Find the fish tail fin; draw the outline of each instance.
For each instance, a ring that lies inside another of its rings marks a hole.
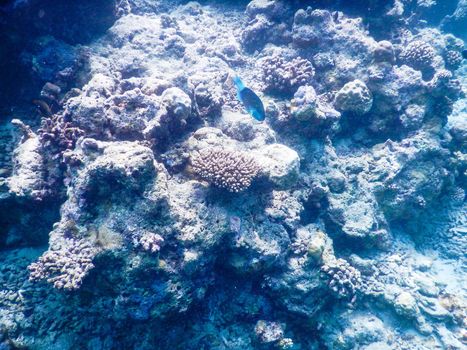
[[[262,121],[264,120],[264,116],[259,112],[257,110],[253,110],[252,113],[251,113],[255,120],[256,119],[258,121]]]
[[[245,86],[240,77],[236,75],[235,74],[232,78],[233,81],[238,91],[244,90]]]

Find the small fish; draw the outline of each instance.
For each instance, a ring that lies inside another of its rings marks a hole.
[[[250,115],[254,118],[259,121],[263,121],[265,118],[265,112],[263,104],[261,100],[257,95],[257,94],[250,89],[245,86],[242,81],[238,76],[234,76],[233,81],[236,87],[238,99],[240,100]]]
[[[50,107],[46,102],[42,100],[36,99],[37,100],[33,100],[32,102],[36,107],[39,112],[43,117],[47,117],[52,115],[53,114]]]

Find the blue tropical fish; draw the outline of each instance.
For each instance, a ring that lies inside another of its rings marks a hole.
[[[265,112],[263,104],[261,100],[256,93],[251,90],[250,88],[246,87],[242,81],[238,76],[234,76],[233,81],[236,87],[238,99],[241,101],[245,108],[252,117],[259,121],[263,121],[265,118]]]

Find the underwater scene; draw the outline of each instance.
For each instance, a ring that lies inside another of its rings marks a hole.
[[[467,350],[467,0],[236,0],[0,0],[0,350]]]

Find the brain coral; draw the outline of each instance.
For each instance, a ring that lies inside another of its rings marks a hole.
[[[216,186],[226,189],[231,192],[240,192],[248,188],[253,180],[257,175],[260,169],[254,158],[242,152],[229,150],[218,148],[207,148],[195,153],[191,156],[191,163],[194,173]]]
[[[402,51],[400,55],[400,59],[406,64],[416,69],[423,69],[428,68],[432,65],[435,55],[435,51],[433,47],[426,43],[420,40],[416,40],[408,44],[408,46]]]
[[[359,114],[364,114],[368,112],[372,107],[373,101],[372,95],[370,91],[367,87],[365,83],[357,79],[346,84],[340,89],[336,95],[335,100],[335,105],[338,110],[352,112]]]

